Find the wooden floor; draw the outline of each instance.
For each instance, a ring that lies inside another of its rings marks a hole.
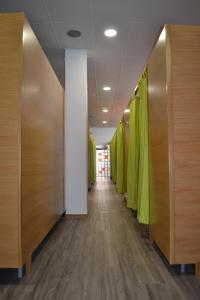
[[[144,236],[144,232],[135,220],[132,214],[126,207],[122,196],[116,193],[114,185],[109,180],[100,180],[89,194],[89,217],[81,220],[71,220],[63,219],[49,235],[39,252],[33,264],[33,272],[25,277],[19,282],[13,280],[6,282],[6,276],[1,274],[0,299],[17,300],[21,299],[42,300],[46,299],[75,300],[130,300],[153,300],[164,299],[169,300],[200,299],[200,280],[190,275],[178,275],[174,269],[167,267],[163,260]]]

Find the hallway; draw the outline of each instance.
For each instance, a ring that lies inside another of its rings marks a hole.
[[[199,299],[200,291],[200,282],[193,276],[176,275],[175,271],[168,269],[159,256],[143,236],[130,211],[125,207],[123,197],[115,192],[115,187],[111,182],[105,179],[100,179],[89,194],[89,217],[78,220],[63,219],[50,234],[41,248],[33,264],[33,270],[31,274],[24,277],[20,283],[4,284],[1,275],[0,294],[0,299],[21,299],[42,300],[46,299],[89,300],[126,300],[130,299],[147,300],[161,299],[172,300]]]

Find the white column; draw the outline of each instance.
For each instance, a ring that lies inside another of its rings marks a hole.
[[[87,138],[88,111],[87,84],[87,55],[85,50],[66,50],[65,53],[65,202],[66,214],[80,215],[78,214],[87,214],[87,161],[88,157],[87,150],[88,145]]]

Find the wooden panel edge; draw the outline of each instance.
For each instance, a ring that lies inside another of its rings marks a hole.
[[[200,278],[200,262],[198,263],[196,263],[195,266],[195,273],[196,277]]]
[[[172,264],[175,262],[174,235],[175,225],[175,218],[174,214],[175,210],[174,187],[174,175],[173,152],[174,154],[173,145],[173,126],[174,128],[173,121],[173,104],[172,79],[173,81],[172,74],[171,66],[172,62],[172,52],[171,54],[172,49],[171,48],[170,25],[166,25],[165,27],[166,33],[166,75],[167,83],[166,90],[167,88],[168,108],[168,135],[169,147],[168,151],[169,163],[169,208],[170,212],[169,216],[170,218],[169,222],[170,226],[170,244],[169,246],[170,248],[169,263]]]
[[[21,183],[22,185],[21,178],[21,155],[22,151],[21,142],[21,108],[22,102],[23,74],[23,35],[25,20],[25,14],[23,13],[17,13],[22,16],[21,17],[22,21],[21,28],[21,54],[20,52],[21,59],[20,57],[21,62],[20,66],[21,70],[20,79],[19,78],[20,84],[18,94],[19,100],[18,98],[19,103],[18,120],[18,127],[19,131],[18,140],[18,170],[19,178],[18,176],[19,181],[18,185],[19,189],[18,193],[19,197],[18,202],[18,223],[19,239],[18,243],[19,253],[19,264],[18,268],[22,268],[23,267],[22,248],[22,211],[21,192]]]

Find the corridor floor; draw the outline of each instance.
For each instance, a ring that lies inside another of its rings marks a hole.
[[[122,196],[116,193],[114,185],[108,180],[99,180],[89,195],[89,215],[86,219],[74,220],[63,219],[50,234],[41,248],[33,264],[33,270],[31,274],[27,275],[19,282],[6,282],[1,277],[0,290],[0,300],[18,300],[22,299],[39,300],[51,299],[68,300],[156,300],[195,300],[200,299],[200,280],[190,275],[177,275],[175,271],[167,266],[152,246],[144,237],[141,230],[130,211],[126,207]]]

